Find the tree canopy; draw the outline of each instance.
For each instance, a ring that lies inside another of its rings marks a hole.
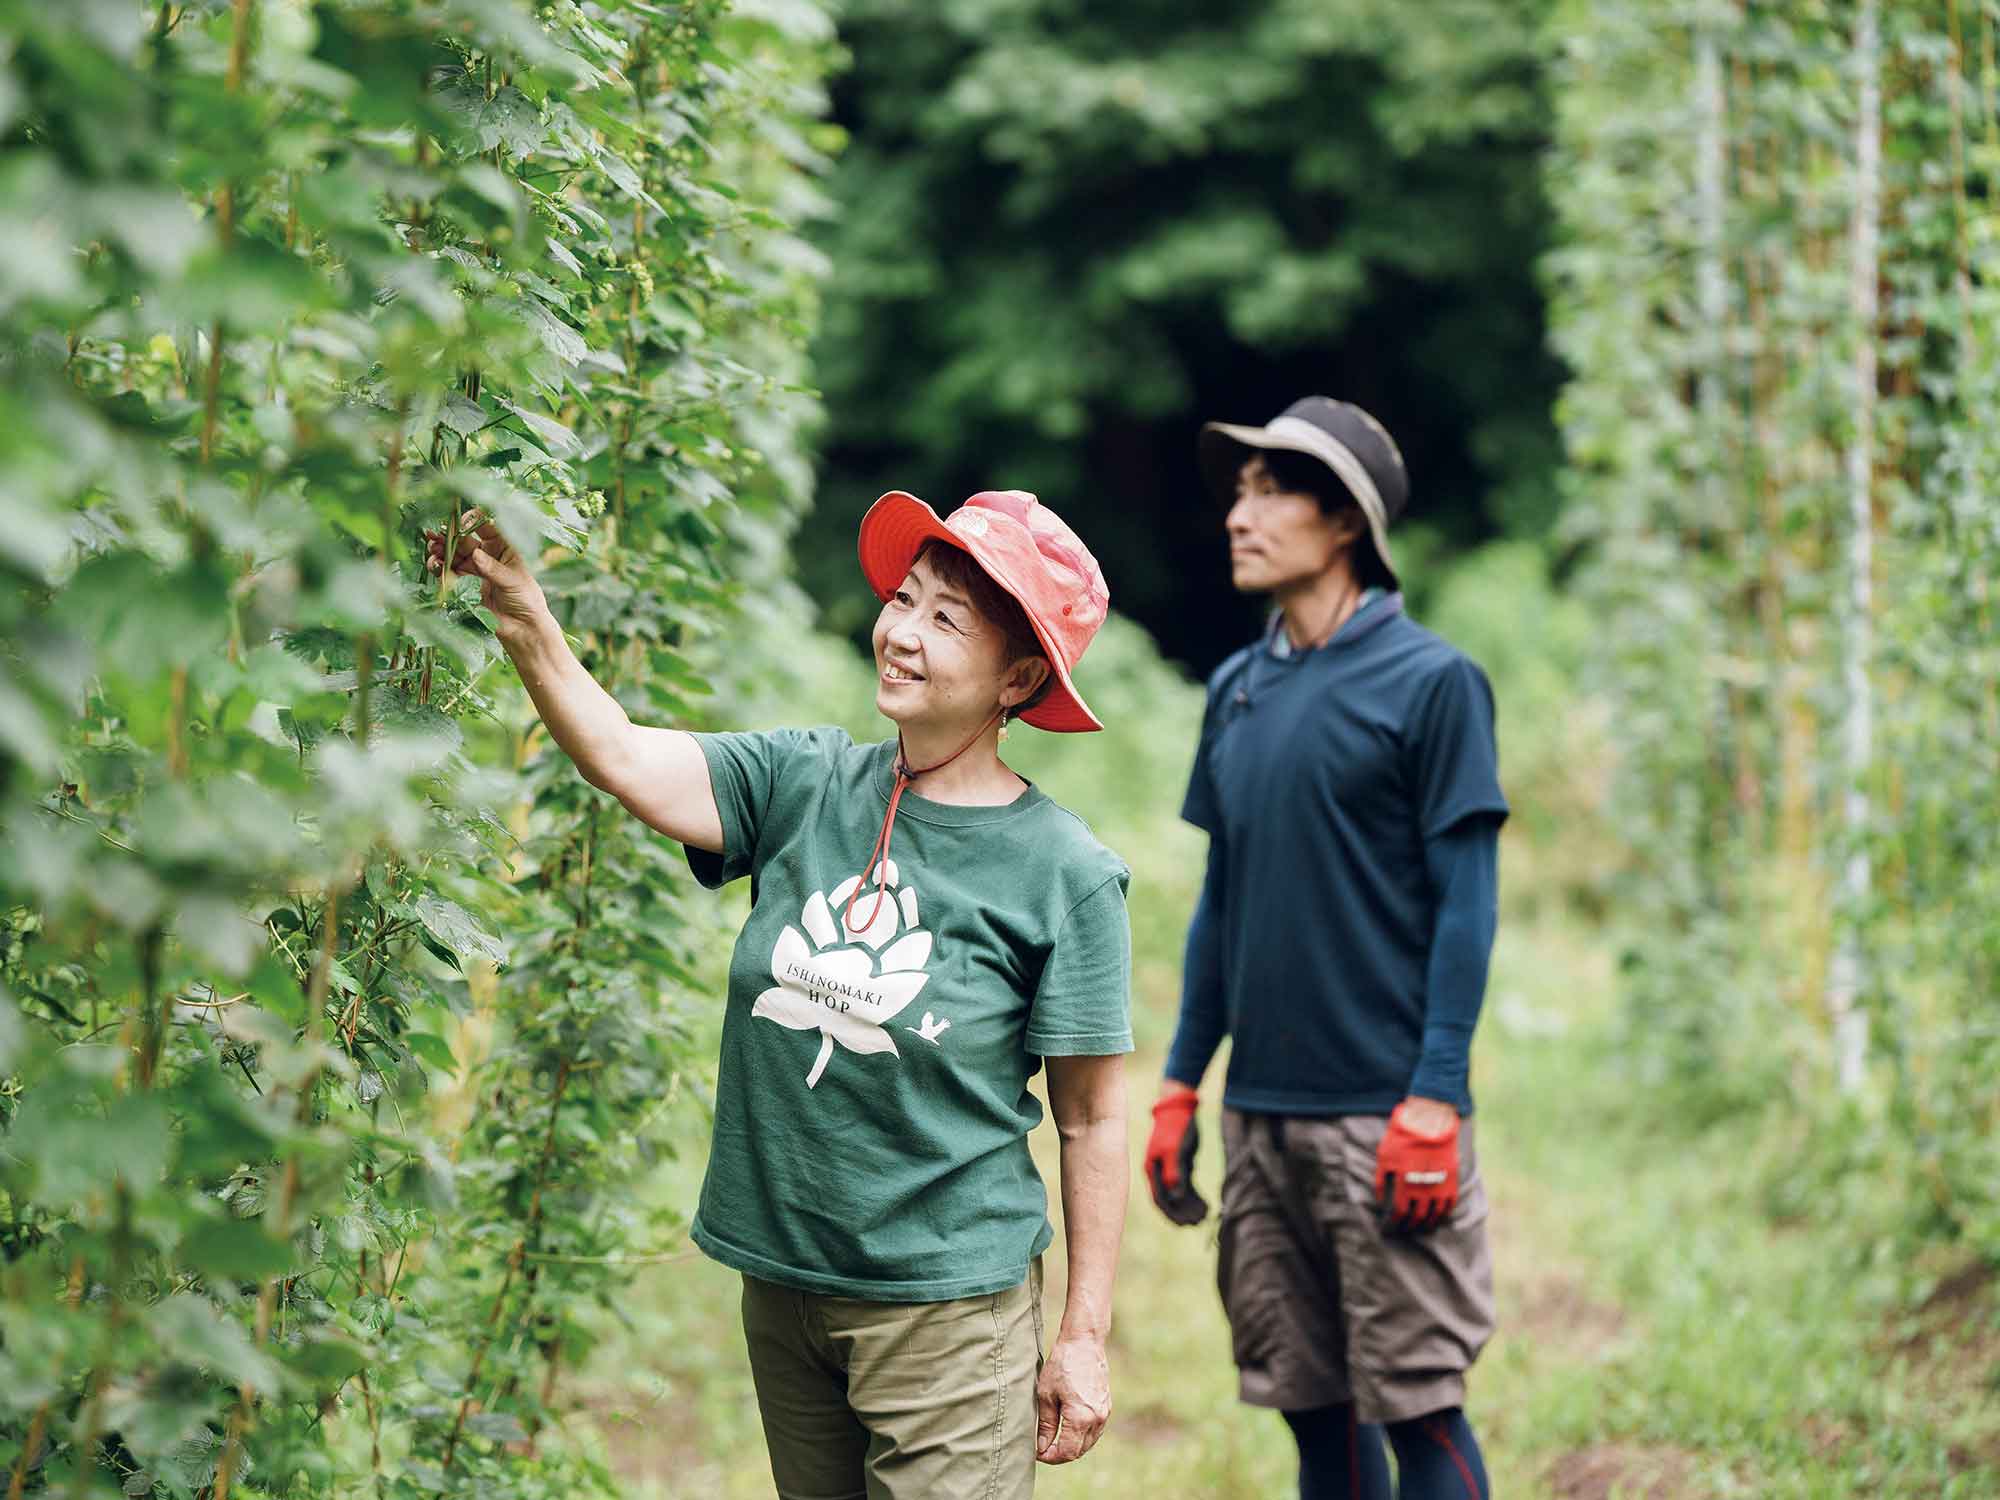
[[[1115,603],[1154,630],[1169,654],[1205,666],[1238,642],[1252,615],[1229,591],[1217,516],[1193,472],[1193,440],[1201,420],[1265,421],[1296,396],[1316,391],[1356,400],[1380,416],[1403,445],[1414,477],[1409,557],[1499,534],[1542,535],[1553,517],[1555,363],[1545,350],[1536,261],[1549,242],[1538,160],[1549,128],[1541,59],[1543,0],[1456,0],[1428,5],[1262,0],[1220,11],[1159,0],[962,0],[914,9],[890,0],[852,0],[841,21],[851,66],[835,87],[835,113],[851,138],[829,184],[838,212],[821,238],[834,259],[816,365],[827,407],[824,489],[802,550],[805,578],[839,625],[852,628],[866,603],[850,567],[854,521],[879,491],[902,486],[946,509],[979,487],[1027,487],[1071,517],[1105,564]]]

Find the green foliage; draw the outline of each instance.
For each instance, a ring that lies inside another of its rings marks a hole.
[[[1607,806],[1615,759],[1603,701],[1577,690],[1592,648],[1592,616],[1581,599],[1555,588],[1543,547],[1531,542],[1496,542],[1475,551],[1448,568],[1436,582],[1423,622],[1472,655],[1486,671],[1494,691],[1502,777],[1512,809],[1504,845],[1502,880],[1505,923],[1536,923],[1566,911],[1598,920],[1606,915],[1627,845]]]
[[[588,665],[640,716],[697,719],[703,692],[689,645],[735,627],[736,577],[769,582],[807,483],[796,435],[811,406],[796,384],[818,262],[786,229],[821,162],[808,138],[825,25],[815,6],[501,0],[113,0],[70,7],[8,5],[0,84],[0,1242],[0,1483],[74,1495],[614,1493],[605,1473],[546,1430],[603,1309],[672,1225],[635,1206],[625,1187],[664,1145],[658,1119],[690,1067],[686,978],[701,926],[673,852],[584,785],[537,728],[468,581],[426,579],[420,538],[476,504],[543,562],[549,592]]]
[[[1899,1207],[1895,1187],[1874,1175],[1821,1170],[1823,1121],[1779,1111],[1706,1129],[1683,1095],[1649,1086],[1644,1053],[1619,1040],[1607,969],[1613,933],[1558,921],[1534,930],[1503,924],[1488,1021],[1480,1028],[1480,1140],[1492,1181],[1503,1330],[1474,1374],[1482,1425],[1545,1454],[1535,1478],[1511,1493],[1575,1494],[1548,1462],[1557,1455],[1616,1454],[1638,1471],[1610,1493],[1645,1493],[1643,1458],[1671,1457],[1667,1493],[1772,1497],[1973,1497],[1996,1483],[1988,1299],[1974,1296],[1915,1320],[1901,1317],[1903,1299],[1934,1290],[1936,1262],[1919,1267],[1893,1233]]]
[[[905,487],[944,507],[983,487],[1025,486],[1072,518],[1103,560],[1116,604],[1154,631],[1168,654],[1205,670],[1242,641],[1255,617],[1228,590],[1218,521],[1195,476],[1192,439],[1201,418],[1259,421],[1315,389],[1363,402],[1399,436],[1414,469],[1413,523],[1461,546],[1497,531],[1539,536],[1553,520],[1556,445],[1548,414],[1558,374],[1545,349],[1534,270],[1548,224],[1537,161],[1549,127],[1539,30],[1548,0],[1258,0],[1221,10],[1140,0],[962,0],[917,8],[891,0],[849,0],[841,19],[853,66],[835,99],[852,139],[830,183],[841,212],[823,237],[836,266],[816,358],[831,417],[825,494],[808,523],[802,574],[837,628],[849,628],[844,557],[860,511],[884,488]]]
[[[1882,113],[1878,273],[1866,272],[1860,0],[1810,7],[1573,0],[1553,20],[1560,127],[1550,175],[1562,232],[1547,265],[1558,348],[1575,372],[1559,410],[1570,453],[1572,536],[1589,548],[1586,593],[1601,623],[1596,680],[1611,702],[1620,769],[1613,803],[1634,851],[1620,894],[1634,935],[1625,959],[1635,1047],[1699,1109],[1795,1098],[1842,1170],[1879,1170],[1911,1195],[1918,1230],[2000,1255],[1992,1108],[2000,961],[1995,820],[2000,738],[1991,590],[2000,552],[1993,502],[2000,452],[1989,417],[2000,390],[2000,78],[1993,63],[2000,9],[1988,0],[1888,0],[1880,6]],[[1842,955],[1853,955],[1870,1032],[1859,1088],[1833,1067]],[[1869,382],[1856,358],[1872,347],[1878,369]],[[1864,311],[1868,282],[1879,284],[1879,314]],[[1873,559],[1857,572],[1855,542],[1872,543]]]

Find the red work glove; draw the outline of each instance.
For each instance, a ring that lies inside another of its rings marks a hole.
[[[1458,1117],[1454,1110],[1447,1116],[1448,1124],[1433,1133],[1420,1131],[1409,1125],[1410,1101],[1406,1101],[1393,1111],[1378,1151],[1375,1191],[1382,1227],[1388,1233],[1421,1234],[1436,1228],[1450,1216],[1457,1202],[1459,1186]]]
[[[1170,1083],[1153,1107],[1154,1124],[1145,1151],[1144,1166],[1155,1204],[1170,1221],[1183,1225],[1198,1224],[1205,1218],[1208,1206],[1192,1185],[1191,1172],[1199,1135],[1195,1120],[1198,1092],[1182,1084]]]

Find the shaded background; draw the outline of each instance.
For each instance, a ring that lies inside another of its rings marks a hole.
[[[838,209],[820,233],[833,265],[815,358],[826,405],[819,497],[798,542],[799,569],[833,628],[858,634],[873,610],[854,586],[852,540],[859,515],[881,490],[906,487],[945,511],[979,488],[1026,487],[1063,511],[1097,551],[1117,606],[1148,627],[1169,657],[1205,672],[1252,629],[1258,607],[1229,590],[1218,512],[1197,482],[1193,439],[1203,419],[1262,422],[1310,391],[1354,400],[1378,415],[1403,446],[1414,484],[1401,547],[1416,607],[1425,604],[1426,560],[1499,536],[1543,537],[1554,519],[1556,363],[1548,352],[1536,269],[1549,229],[1538,164],[1550,127],[1537,38],[1544,2],[1328,5],[1269,0],[1220,8],[1155,0],[963,0],[935,5],[855,0],[841,16],[849,67],[834,82],[834,117],[851,137],[829,182]]]

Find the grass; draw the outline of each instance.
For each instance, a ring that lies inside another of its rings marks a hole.
[[[1859,1173],[1833,1183],[1816,1214],[1795,1211],[1810,1175],[1782,1182],[1804,1126],[1776,1102],[1761,1116],[1701,1127],[1611,1044],[1617,1008],[1612,939],[1561,902],[1610,858],[1590,832],[1602,792],[1574,770],[1596,761],[1573,744],[1536,756],[1533,724],[1514,724],[1515,776],[1551,827],[1518,817],[1505,854],[1509,899],[1474,1061],[1482,1160],[1492,1200],[1500,1331],[1472,1373],[1470,1406],[1498,1496],[1527,1500],[2000,1496],[2000,1335],[1991,1283],[1979,1268],[1901,1264],[1892,1203]],[[1040,1493],[1057,1497],[1271,1497],[1293,1492],[1293,1450],[1279,1417],[1237,1405],[1226,1330],[1213,1287],[1214,1225],[1176,1230],[1135,1190],[1119,1276],[1113,1367],[1116,1410],[1107,1436],[1083,1463],[1042,1472]],[[603,1447],[634,1499],[767,1497],[772,1491],[737,1319],[738,1278],[692,1252],[642,1274],[585,1380],[577,1439]],[[1140,632],[1114,621],[1093,653],[1092,697],[1113,727],[1101,747],[1030,735],[1009,756],[1065,805],[1094,809],[1133,868],[1136,1057],[1131,1072],[1133,1175],[1177,998],[1179,941],[1201,860],[1200,835],[1161,815],[1157,789],[1183,780],[1201,696],[1160,664]],[[664,1166],[652,1192],[684,1216],[692,1212],[703,1166],[699,1149]],[[1198,1180],[1212,1201],[1219,1194],[1218,1063],[1206,1099]],[[1048,1258],[1050,1326],[1061,1308],[1061,1236]],[[1054,1183],[1054,1130],[1044,1124],[1035,1143],[1045,1178]],[[686,1104],[676,1139],[705,1139],[697,1104]],[[1928,1305],[1911,1310],[1919,1270],[1942,1282]],[[1546,712],[1541,727],[1583,724],[1588,715]]]
[[[1635,1085],[1605,1044],[1613,981],[1606,943],[1579,924],[1503,933],[1476,1060],[1482,1151],[1492,1199],[1502,1329],[1473,1372],[1470,1411],[1484,1443],[1497,1496],[1589,1500],[1629,1497],[1968,1497],[2000,1494],[2000,1425],[1991,1376],[2000,1354],[1990,1285],[1976,1270],[1947,1283],[1928,1307],[1911,1312],[1902,1299],[1911,1277],[1863,1221],[1816,1229],[1776,1227],[1764,1211],[1777,1132],[1746,1124],[1696,1133],[1665,1116],[1661,1097]],[[1106,1439],[1082,1464],[1042,1472],[1041,1493],[1059,1497],[1283,1496],[1294,1484],[1290,1442],[1276,1416],[1237,1405],[1224,1325],[1213,1291],[1214,1224],[1177,1231],[1135,1196],[1121,1267],[1114,1352],[1116,1413]],[[590,1378],[591,1423],[635,1497],[764,1497],[771,1490],[737,1322],[735,1276],[695,1255],[651,1271],[633,1289],[628,1325]],[[1141,1147],[1157,1058],[1142,1053],[1134,1068],[1132,1151]],[[701,1163],[671,1163],[658,1186],[669,1202],[691,1207]],[[1198,1179],[1213,1199],[1221,1175],[1211,1089]],[[1172,1008],[1164,968],[1139,996],[1145,1008]],[[1060,1307],[1060,1248],[1050,1252],[1050,1320]],[[1053,1131],[1043,1127],[1038,1153],[1053,1180]]]
[[[1631,1495],[1796,1497],[1993,1495],[2000,1492],[2000,1415],[1975,1387],[1938,1400],[1942,1372],[2000,1359],[1989,1298],[1967,1298],[1965,1337],[1897,1339],[1895,1328],[1908,1275],[1865,1219],[1814,1228],[1777,1228],[1763,1210],[1783,1130],[1750,1120],[1694,1134],[1664,1116],[1661,1097],[1636,1087],[1603,1043],[1601,1007],[1581,1006],[1564,1016],[1533,1011],[1525,997],[1563,971],[1608,996],[1609,975],[1587,944],[1568,956],[1554,934],[1525,970],[1518,945],[1504,952],[1481,1082],[1490,1120],[1481,1148],[1494,1173],[1495,1221],[1502,1226],[1503,1330],[1475,1378],[1475,1403],[1494,1458],[1496,1489],[1511,1495],[1605,1496],[1621,1467]]]

